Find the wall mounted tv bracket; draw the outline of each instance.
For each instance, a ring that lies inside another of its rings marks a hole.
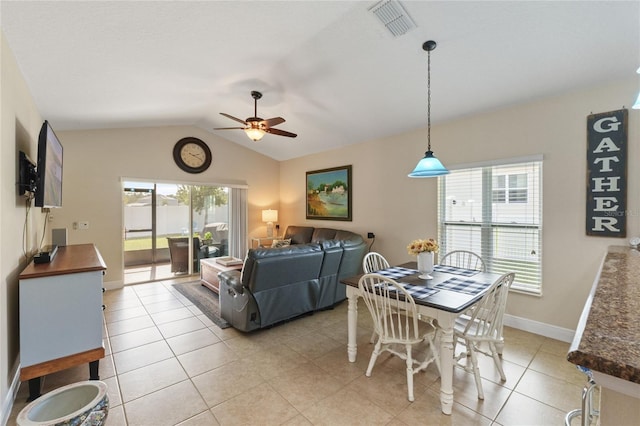
[[[19,172],[18,181],[18,196],[31,196],[36,191],[37,175],[36,165],[23,151],[19,151],[19,163],[18,168]]]

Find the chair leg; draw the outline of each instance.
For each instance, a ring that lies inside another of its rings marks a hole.
[[[413,369],[412,346],[413,345],[407,344],[406,349],[407,356],[406,363],[407,368],[406,371],[407,377],[408,399],[410,402],[414,402],[413,383],[413,376],[414,374]]]
[[[502,361],[498,353],[498,350],[496,346],[493,342],[490,342],[489,344],[492,357],[495,365],[499,372],[502,381],[506,381],[506,376],[503,369],[502,365]]]
[[[380,354],[381,350],[381,343],[382,342],[378,341],[375,346],[370,359],[368,367],[366,372],[366,376],[369,377],[371,376],[371,373],[378,356]]]
[[[484,400],[484,396],[483,392],[481,379],[479,371],[476,351],[473,349],[472,342],[467,341],[466,344],[469,351],[469,357],[471,361],[474,376],[478,393],[478,399]]]

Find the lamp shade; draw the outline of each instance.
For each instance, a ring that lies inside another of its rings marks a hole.
[[[434,156],[432,151],[429,150],[425,153],[425,157],[421,159],[418,163],[415,168],[408,176],[414,178],[419,178],[434,177],[448,174],[449,172],[438,159]]]
[[[250,127],[250,128],[243,129],[247,135],[251,140],[255,141],[259,141],[264,136],[266,132],[264,130],[257,128]]]
[[[277,222],[278,220],[278,211],[276,210],[269,209],[267,210],[262,210],[262,221],[265,222]]]

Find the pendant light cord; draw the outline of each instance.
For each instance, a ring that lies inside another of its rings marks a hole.
[[[430,58],[431,52],[429,49],[428,54],[428,103],[427,107],[428,113],[428,127],[427,131],[428,143],[428,151],[431,151],[430,142],[431,119],[431,93],[430,84],[431,62]]]

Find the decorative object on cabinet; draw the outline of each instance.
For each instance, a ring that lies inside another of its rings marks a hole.
[[[307,191],[306,204],[306,219],[338,220],[347,221],[352,221],[352,197],[353,193],[351,176],[352,172],[352,165],[343,166],[306,172],[306,187]]]

